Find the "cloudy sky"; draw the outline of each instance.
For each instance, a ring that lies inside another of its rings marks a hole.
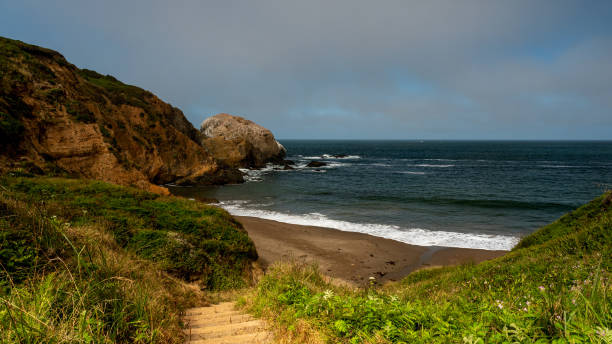
[[[40,0],[0,0],[0,35],[55,49],[79,67],[93,69],[149,90],[181,109],[196,127],[208,116],[222,111],[243,116],[271,129],[278,138],[395,139],[612,139],[612,1],[495,1],[370,1],[350,0],[264,1]]]

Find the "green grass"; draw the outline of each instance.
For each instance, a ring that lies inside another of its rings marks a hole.
[[[216,294],[202,293],[201,288],[227,290],[245,285],[256,253],[253,244],[239,224],[223,210],[192,201],[171,197],[165,197],[132,188],[79,179],[3,176],[0,180],[0,343],[184,343],[180,315],[186,308],[203,304]]]
[[[113,103],[118,104],[126,104],[142,108],[148,112],[152,112],[150,104],[146,100],[153,97],[153,94],[138,87],[122,83],[114,77],[109,75],[103,75],[91,70],[85,69],[81,69],[76,72],[88,82],[104,90]]]
[[[417,343],[612,343],[612,297],[610,287],[612,260],[612,213],[610,202],[611,193],[607,193],[527,237],[512,251],[503,257],[482,263],[424,270],[413,273],[398,283],[365,290],[355,290],[332,285],[321,276],[315,267],[292,264],[279,264],[261,280],[257,288],[245,302],[254,314],[266,316],[276,322],[285,336],[297,338],[298,343],[305,337],[304,331],[317,335],[327,342]]]
[[[33,178],[5,177],[0,182],[12,197],[33,204],[44,203],[49,212],[74,225],[102,225],[111,233],[118,244],[141,257],[158,263],[161,268],[175,276],[190,281],[195,281],[212,290],[242,287],[249,272],[251,262],[257,258],[254,245],[242,227],[224,210],[189,200],[172,197],[164,197],[136,189],[123,187],[96,181],[41,177]]]
[[[204,296],[199,292],[191,290],[178,280],[160,271],[155,264],[138,258],[119,247],[111,235],[100,225],[71,225],[55,215],[51,215],[42,204],[21,201],[3,191],[0,195],[0,343],[182,343],[183,339],[179,315],[182,310],[204,301]]]

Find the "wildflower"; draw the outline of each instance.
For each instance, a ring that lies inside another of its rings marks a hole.
[[[530,305],[530,301],[526,301],[526,305],[529,306]]]
[[[522,310],[526,312],[527,312],[528,308],[527,310],[527,307],[524,307]]]
[[[576,298],[572,299],[571,303],[572,301],[572,305],[573,303],[575,306],[576,302],[576,299],[574,299]]]
[[[333,296],[333,291],[329,290],[325,290],[324,292],[323,299],[326,300],[327,300]]]
[[[544,286],[540,286],[537,288],[541,291],[544,291],[545,289],[545,287]]]
[[[596,333],[600,336],[604,338],[607,336],[608,336],[609,332],[612,332],[608,329],[603,327],[599,327],[596,329],[598,329]]]

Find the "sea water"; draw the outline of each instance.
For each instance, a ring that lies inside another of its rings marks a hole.
[[[493,250],[509,250],[524,236],[612,188],[612,142],[492,141],[321,141],[281,140],[288,151],[287,159],[295,161],[294,170],[282,170],[280,166],[272,166],[259,170],[245,170],[247,182],[243,184],[199,188],[173,188],[173,192],[219,199],[221,207],[236,215],[257,217],[295,224],[319,226],[370,234],[416,245],[474,248]],[[305,167],[312,160],[325,162],[327,166],[316,168]]]

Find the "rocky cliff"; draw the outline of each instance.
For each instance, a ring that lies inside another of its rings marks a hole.
[[[51,50],[0,37],[0,172],[19,168],[41,171],[56,171],[126,185],[132,185],[158,192],[168,192],[156,185],[166,183],[189,184],[218,184],[242,181],[242,175],[235,167],[244,167],[243,163],[233,164],[234,160],[214,157],[216,153],[243,149],[226,145],[233,145],[233,140],[203,140],[199,131],[193,127],[180,110],[162,101],[152,93],[137,87],[125,84],[110,76],[75,67],[60,54]],[[258,157],[253,162],[262,163]]]
[[[250,167],[262,167],[269,162],[278,163],[282,162],[286,152],[285,148],[276,140],[271,132],[267,129],[241,117],[222,113],[211,117],[205,120],[201,125],[200,131],[201,135],[201,143],[205,147],[220,161],[229,166]]]

